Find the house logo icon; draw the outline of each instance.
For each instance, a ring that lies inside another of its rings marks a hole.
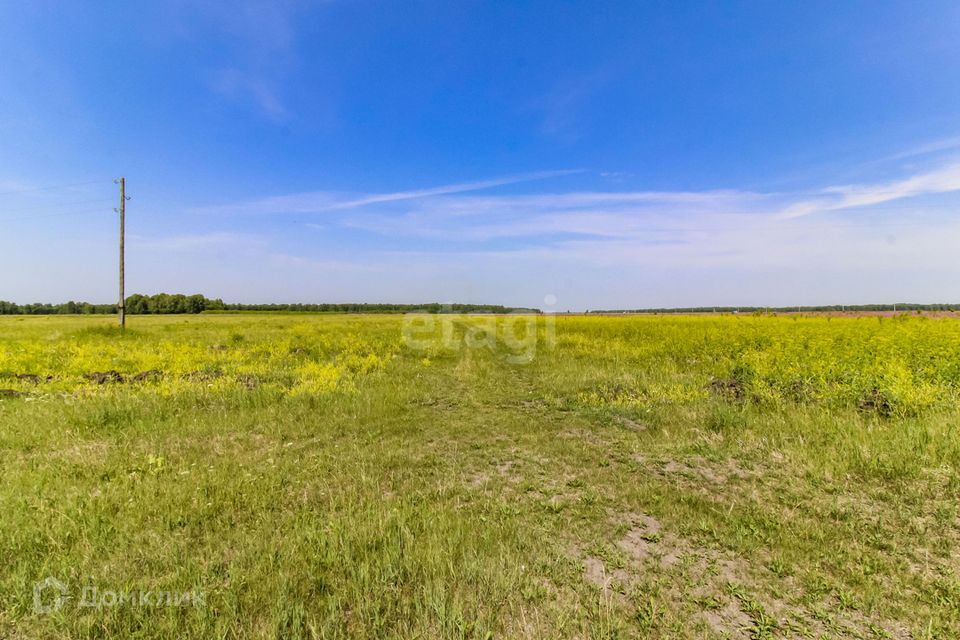
[[[67,585],[61,581],[53,577],[48,577],[42,581],[35,584],[33,591],[33,609],[36,614],[46,614],[57,611],[62,608],[63,604],[69,599]]]

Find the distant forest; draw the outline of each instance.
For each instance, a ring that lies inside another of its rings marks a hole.
[[[749,313],[846,312],[908,311],[944,311],[951,312],[960,309],[960,304],[931,304],[897,303],[895,304],[836,305],[778,307],[761,307],[749,306],[735,307],[731,306],[671,308],[658,308],[623,310],[591,310],[586,312],[593,314],[647,314],[720,313]]]
[[[514,313],[519,312],[540,313],[540,309],[509,307],[500,305],[427,303],[421,304],[343,303],[248,304],[226,303],[219,299],[210,299],[200,294],[189,295],[160,293],[155,295],[134,294],[126,298],[126,313],[133,315],[156,314],[194,314],[204,312],[233,312],[237,311],[343,313],[402,313],[413,312],[436,313]],[[588,314],[751,313],[828,312],[925,311],[960,311],[960,304],[928,304],[898,303],[894,304],[843,305],[776,307],[733,306],[635,309],[623,310],[589,310]],[[95,304],[71,301],[58,304],[43,303],[19,304],[0,300],[0,315],[108,314],[117,314],[117,304]]]
[[[451,304],[432,303],[422,304],[338,303],[306,304],[247,304],[225,303],[220,299],[210,299],[200,294],[189,295],[160,293],[155,295],[133,294],[125,299],[126,313],[134,315],[153,314],[194,314],[206,311],[215,312],[248,311],[283,312],[370,313],[400,313],[413,312],[436,313],[497,313],[528,312],[539,313],[538,309],[515,308],[498,305]],[[18,304],[0,300],[0,315],[102,314],[117,314],[117,304],[95,304],[71,301],[59,304],[42,303]]]

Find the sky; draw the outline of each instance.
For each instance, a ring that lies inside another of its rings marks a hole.
[[[127,293],[196,292],[234,302],[470,302],[569,310],[730,305],[779,305],[960,301],[960,9],[956,2],[492,2],[449,0],[433,2],[315,2],[22,3],[0,2],[0,300],[113,302],[117,295],[117,175],[127,180]]]

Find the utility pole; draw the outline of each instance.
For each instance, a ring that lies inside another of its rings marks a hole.
[[[119,296],[118,307],[119,325],[121,330],[125,329],[125,286],[124,279],[125,275],[124,256],[125,214],[125,203],[127,199],[125,195],[125,178],[121,177],[118,179],[120,191],[119,218],[120,222],[119,247]]]

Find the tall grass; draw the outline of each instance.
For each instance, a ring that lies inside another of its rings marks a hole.
[[[184,318],[135,318],[122,336],[98,318],[0,318],[0,389],[11,390],[0,405],[0,637],[453,638],[524,637],[957,637],[960,633],[960,589],[955,560],[958,550],[960,325],[953,320],[738,317],[557,318],[552,349],[541,317],[535,357],[526,365],[511,356],[516,343],[464,347],[464,334],[488,319],[456,318],[454,342],[410,346],[398,316],[219,315]],[[120,592],[200,592],[201,606],[80,606],[75,599],[51,614],[34,611],[33,586],[50,575],[79,596],[85,586]]]

